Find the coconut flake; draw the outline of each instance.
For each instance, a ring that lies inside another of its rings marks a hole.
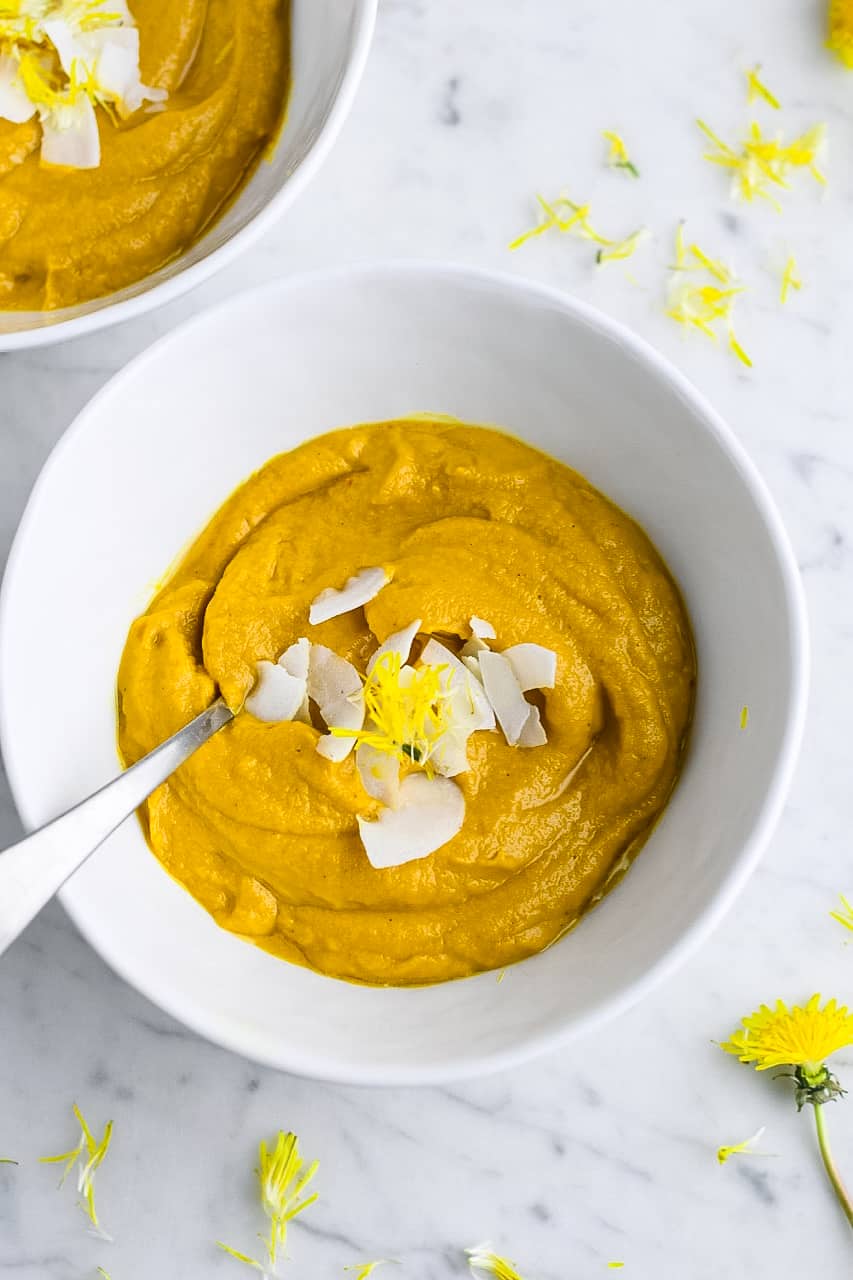
[[[400,786],[399,780],[400,764],[397,757],[363,742],[358,745],[356,752],[356,764],[363,787],[368,794],[390,808],[397,808]]]
[[[496,632],[492,624],[485,620],[476,616],[472,616],[469,621],[470,627],[474,636],[481,640],[492,640],[496,639]]]
[[[414,640],[422,624],[422,619],[415,619],[412,623],[399,631],[392,634],[380,645],[371,657],[367,666],[368,676],[372,671],[377,663],[386,653],[396,653],[399,657],[401,665],[407,663]]]
[[[384,568],[375,567],[362,570],[349,578],[342,589],[327,588],[319,594],[311,604],[309,612],[309,621],[313,626],[364,606],[377,596],[390,579]]]
[[[282,667],[292,676],[301,680],[305,688],[303,699],[295,719],[307,724],[311,724],[311,719],[307,686],[310,657],[310,642],[305,638],[300,638],[285,651],[278,660],[278,665]]]
[[[291,644],[278,659],[278,663],[293,676],[307,681],[309,672],[311,643],[304,637]]]
[[[370,863],[374,868],[385,869],[423,858],[439,849],[455,836],[462,827],[465,811],[464,797],[458,786],[448,778],[440,777],[429,778],[425,773],[414,773],[407,776],[400,785],[397,809],[384,808],[375,822],[358,818],[360,836]]]
[[[310,657],[307,687],[310,698],[315,701],[328,727],[360,731],[364,721],[364,701],[362,679],[354,666],[325,646],[313,644],[310,649]],[[319,739],[316,750],[332,762],[341,762],[351,752],[356,739],[328,734]]]
[[[306,689],[305,681],[288,673],[279,664],[261,660],[257,665],[257,682],[245,701],[244,708],[260,721],[270,723],[295,720],[305,699]]]
[[[517,743],[520,748],[533,748],[547,744],[547,735],[541,721],[539,708],[532,704],[528,704],[530,708],[529,714]]]
[[[556,678],[556,655],[554,651],[534,643],[520,643],[503,650],[503,656],[509,663],[520,687],[525,692],[534,689],[553,689]]]
[[[22,124],[31,119],[36,110],[19,81],[17,63],[9,56],[0,56],[0,117],[14,124]]]
[[[448,668],[447,687],[452,691],[459,689],[465,693],[465,699],[460,699],[458,710],[460,714],[464,711],[466,703],[471,732],[481,729],[489,730],[495,728],[495,717],[493,711],[482,685],[466,664],[439,642],[431,638],[422,651],[421,660],[425,665],[443,665]]]
[[[518,744],[532,707],[526,700],[510,664],[503,654],[489,651],[481,653],[479,660],[486,695],[494,711],[508,744],[514,747]]]
[[[42,127],[41,160],[45,164],[78,169],[91,169],[99,167],[101,154],[99,130],[94,107],[88,96],[80,94],[73,101],[69,100],[53,108],[39,108],[39,115]]]

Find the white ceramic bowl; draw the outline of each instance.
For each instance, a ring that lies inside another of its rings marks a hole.
[[[503,1067],[576,1035],[631,1004],[682,962],[725,913],[754,866],[779,815],[800,740],[807,689],[807,625],[796,566],[777,512],[738,441],[684,379],[643,343],[585,306],[546,288],[464,269],[392,264],[296,278],[232,300],[161,340],[109,383],[59,443],[36,486],[16,539],[0,600],[0,737],[14,794],[26,825],[39,825],[116,773],[114,678],[129,624],[169,563],[245,476],[276,453],[335,426],[429,410],[502,426],[568,462],[639,520],[659,547],[683,588],[697,634],[699,674],[695,727],[685,771],[663,819],[629,875],[579,927],[550,950],[510,969],[500,985],[491,974],[421,990],[361,989],[285,964],[220,930],[151,856],[133,819],[63,889],[62,901],[89,941],[126,980],[191,1028],[251,1058],[311,1076],[357,1083],[433,1082]],[[748,730],[740,730],[741,705],[750,707]]]
[[[185,293],[225,265],[262,235],[295,200],[319,169],[332,146],[353,103],[370,48],[378,0],[292,0],[291,58],[292,86],[285,126],[268,162],[263,162],[228,210],[197,243],[162,269],[119,291],[87,303],[55,311],[31,313],[0,311],[0,352],[46,345],[95,331],[153,309]]]

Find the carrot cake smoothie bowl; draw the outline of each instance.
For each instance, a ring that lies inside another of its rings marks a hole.
[[[162,863],[222,926],[284,959],[348,981],[397,986],[435,983],[505,966],[543,950],[576,924],[625,871],[650,834],[678,780],[693,708],[696,668],[691,629],[679,591],[651,541],[631,519],[569,467],[494,429],[421,418],[337,430],[274,458],[237,490],[209,522],[129,632],[119,672],[119,743],[123,761],[131,765],[222,695],[237,715],[148,800],[141,815],[147,842]]]
[[[213,223],[243,186],[282,125],[289,85],[289,0],[72,0],[0,0],[0,310],[44,312],[102,297],[146,277],[182,254]]]

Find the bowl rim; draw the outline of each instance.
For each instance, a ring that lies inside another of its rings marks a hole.
[[[315,177],[335,143],[351,110],[368,60],[377,18],[379,0],[353,0],[355,7],[353,40],[349,59],[325,122],[297,167],[270,199],[241,229],[198,261],[130,298],[115,302],[106,301],[91,313],[50,324],[0,335],[0,353],[41,348],[90,334],[145,314],[184,295],[230,264],[272,227]]]
[[[646,340],[586,302],[549,285],[504,272],[449,262],[404,259],[327,267],[282,278],[236,294],[202,311],[163,335],[115,373],[81,409],[48,456],[32,490],[14,538],[0,588],[0,652],[9,626],[11,594],[28,526],[34,518],[39,492],[66,450],[87,427],[91,409],[158,356],[162,347],[228,312],[268,295],[309,290],[318,285],[372,281],[433,281],[490,288],[513,298],[563,311],[616,343],[666,385],[701,423],[738,470],[767,529],[782,579],[791,653],[791,674],[786,721],[773,774],[752,828],[714,896],[668,950],[643,973],[627,977],[623,986],[589,1011],[529,1035],[511,1047],[480,1054],[463,1044],[453,1060],[427,1065],[400,1060],[390,1064],[345,1064],[285,1045],[283,1054],[247,1045],[226,1019],[185,1007],[169,991],[153,990],[143,976],[127,971],[121,959],[94,943],[63,887],[57,896],[82,936],[123,980],[162,1010],[204,1038],[260,1064],[303,1077],[340,1085],[427,1086],[480,1077],[512,1068],[542,1054],[556,1050],[629,1010],[686,962],[716,929],[752,874],[779,820],[796,765],[805,725],[809,685],[810,640],[805,594],[794,552],[780,514],[765,481],[735,433],[688,378]],[[23,787],[10,746],[4,684],[0,679],[0,745],[12,795],[25,826],[32,828],[36,820],[22,799]]]

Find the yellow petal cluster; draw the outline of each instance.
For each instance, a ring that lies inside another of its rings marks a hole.
[[[815,993],[804,1006],[788,1006],[779,999],[773,1008],[762,1004],[758,1010],[742,1019],[742,1024],[721,1047],[724,1051],[737,1057],[745,1064],[753,1064],[758,1071],[782,1067],[814,1067],[823,1063],[834,1053],[853,1044],[853,1015],[833,998],[821,1007],[821,996]]]
[[[94,1175],[107,1154],[111,1141],[113,1129],[112,1121],[108,1122],[100,1140],[96,1139],[77,1105],[73,1104],[73,1112],[81,1128],[81,1138],[76,1148],[56,1156],[42,1158],[42,1163],[64,1163],[65,1167],[60,1184],[62,1186],[74,1167],[80,1162],[77,1184],[78,1191],[84,1199],[82,1205],[95,1231],[101,1230],[94,1199]]]
[[[828,32],[827,45],[847,67],[853,67],[853,0],[830,0],[828,14]]]
[[[538,224],[522,233],[508,244],[509,250],[516,250],[529,241],[551,230],[573,235],[592,242],[600,247],[595,259],[601,263],[617,258],[628,258],[647,235],[645,229],[640,229],[623,240],[613,240],[604,236],[591,225],[589,204],[578,204],[563,194],[550,201],[538,193],[536,197],[542,215]]]
[[[416,670],[404,664],[398,652],[387,652],[380,657],[367,677],[364,686],[364,705],[369,728],[361,730],[332,729],[333,735],[341,737],[354,737],[357,741],[399,758],[401,762],[418,763],[430,774],[429,758],[434,748],[449,727],[447,710],[448,694],[443,677],[446,668],[442,666],[426,666]]]
[[[317,1200],[316,1193],[305,1197],[304,1192],[320,1167],[316,1160],[306,1168],[299,1152],[298,1137],[291,1132],[280,1132],[271,1150],[263,1140],[259,1146],[259,1166],[257,1172],[262,1207],[270,1222],[270,1232],[266,1245],[270,1268],[274,1270],[279,1249],[285,1245],[288,1225],[295,1217]],[[236,1259],[264,1273],[267,1269],[255,1259],[221,1242],[217,1242],[219,1248]]]
[[[714,149],[704,154],[706,160],[731,172],[735,192],[748,202],[758,198],[769,201],[777,210],[781,208],[773,193],[789,188],[792,172],[805,168],[820,185],[825,185],[826,179],[819,165],[826,141],[826,126],[817,124],[800,136],[786,142],[780,133],[773,137],[765,134],[758,122],[753,121],[745,138],[733,145],[726,143],[701,119],[696,123]]]
[[[718,341],[718,329],[722,327],[727,335],[730,348],[742,363],[751,368],[752,361],[737,339],[734,330],[733,315],[736,298],[746,290],[732,269],[720,260],[711,257],[695,243],[687,244],[682,223],[677,230],[667,313],[676,322],[687,328],[695,328],[713,340]]]

